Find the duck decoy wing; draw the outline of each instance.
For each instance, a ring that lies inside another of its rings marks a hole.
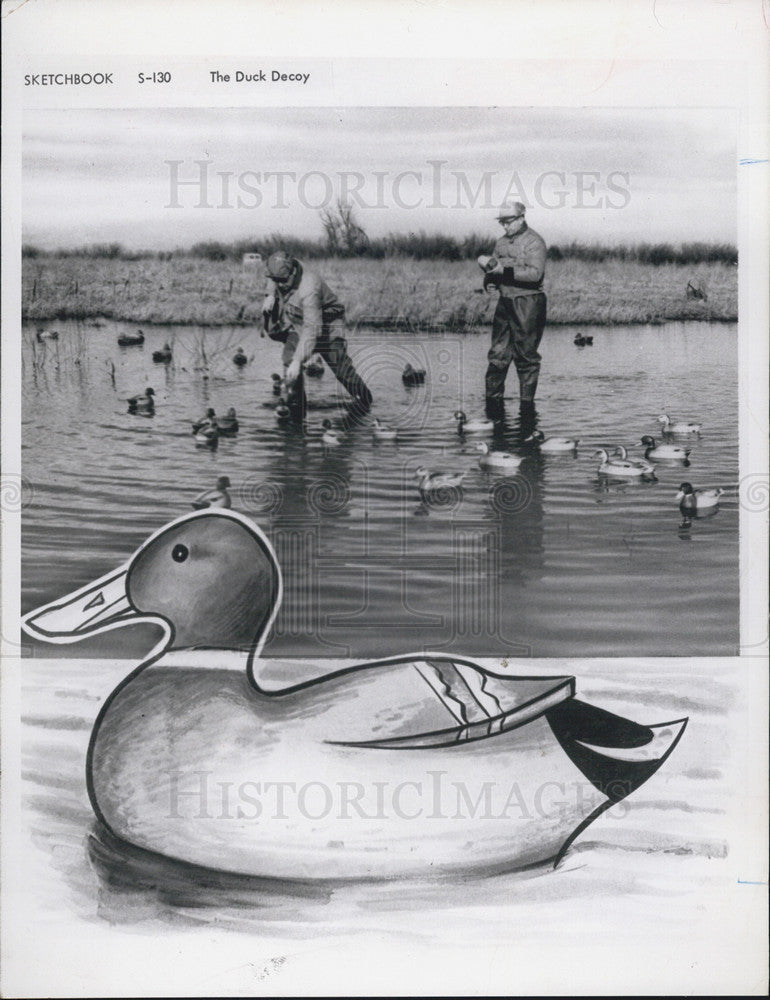
[[[574,694],[574,678],[564,676],[540,678],[499,675],[470,661],[440,654],[415,654],[359,664],[282,690],[281,694],[304,692],[309,699],[335,705],[334,728],[325,735],[325,742],[343,746],[379,749],[408,749],[449,746],[464,742],[486,738],[525,724]],[[265,677],[254,677],[264,693]]]

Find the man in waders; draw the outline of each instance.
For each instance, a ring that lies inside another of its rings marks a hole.
[[[544,240],[528,226],[525,220],[525,207],[520,201],[508,201],[499,209],[498,218],[504,229],[504,234],[496,243],[493,257],[480,257],[479,262],[485,272],[484,287],[496,286],[500,294],[493,320],[492,338],[486,375],[486,403],[488,416],[495,420],[502,417],[505,381],[510,364],[514,361],[519,381],[522,424],[534,419],[534,403],[542,356],[537,352],[546,321],[546,297],[542,289],[546,258],[546,246]]]
[[[267,259],[266,274],[275,287],[268,293],[263,306],[263,321],[268,336],[284,344],[282,357],[287,391],[287,403],[295,419],[303,420],[306,410],[306,401],[301,365],[316,353],[322,356],[338,380],[353,398],[352,414],[363,414],[372,404],[372,394],[357,373],[347,352],[347,343],[341,332],[341,322],[344,317],[344,307],[323,280],[283,250],[278,250]]]

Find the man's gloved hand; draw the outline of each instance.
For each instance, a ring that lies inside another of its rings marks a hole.
[[[300,374],[301,370],[301,363],[296,356],[291,362],[287,368],[285,378],[286,383],[290,384],[296,381]]]

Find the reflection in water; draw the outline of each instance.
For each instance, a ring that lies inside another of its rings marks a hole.
[[[458,436],[453,413],[460,407],[473,419],[484,414],[483,382],[487,336],[350,333],[352,360],[376,393],[372,412],[356,420],[344,407],[345,396],[328,377],[310,380],[306,429],[276,423],[271,373],[280,367],[277,346],[241,329],[147,329],[145,347],[117,351],[113,326],[94,329],[62,323],[59,342],[35,346],[34,330],[23,333],[23,473],[35,491],[23,514],[23,607],[27,611],[121,564],[152,531],[189,509],[193,499],[223,475],[229,476],[234,508],[254,517],[271,536],[284,568],[286,598],[265,654],[378,656],[427,647],[502,656],[528,649],[534,656],[589,655],[733,654],[737,645],[738,542],[736,497],[726,493],[720,518],[699,522],[701,546],[680,546],[671,529],[671,500],[683,473],[677,464],[659,463],[652,482],[621,482],[596,476],[596,448],[624,444],[632,458],[641,457],[641,435],[656,431],[659,412],[700,417],[697,401],[711,400],[701,439],[691,443],[689,476],[697,486],[736,480],[736,360],[734,327],[699,325],[617,329],[597,335],[593,351],[576,352],[569,328],[546,331],[542,379],[536,409],[520,411],[517,398],[507,399],[489,446],[526,456],[515,474],[482,472],[472,435]],[[235,406],[241,429],[214,449],[196,449],[189,424],[210,406],[220,415]],[[465,473],[457,497],[421,499],[414,473],[420,467]],[[577,453],[542,453],[525,439],[535,428],[550,436],[580,437]],[[688,609],[692,632],[685,636],[674,618],[676,597],[694,576],[704,581]],[[142,420],[128,414],[125,399],[149,386],[155,388],[155,416]],[[401,376],[406,363],[427,371],[424,385],[405,388]],[[320,422],[326,415],[340,436],[340,446],[324,450]],[[126,637],[107,633],[88,652],[113,654]],[[373,417],[398,430],[396,443],[374,439]],[[154,366],[150,355],[167,340],[173,344],[173,362]],[[241,369],[232,364],[233,350],[241,343],[251,362]]]

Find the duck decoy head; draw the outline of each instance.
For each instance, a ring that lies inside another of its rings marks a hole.
[[[281,572],[273,548],[263,532],[244,516],[226,509],[212,509],[184,515],[152,534],[125,565],[88,585],[25,616],[21,624],[29,635],[52,643],[68,643],[138,621],[153,622],[164,627],[165,636],[150,658],[162,650],[198,647],[248,650],[258,655],[283,597]]]
[[[653,449],[657,446],[654,438],[649,435],[644,435],[641,439],[640,444]]]

